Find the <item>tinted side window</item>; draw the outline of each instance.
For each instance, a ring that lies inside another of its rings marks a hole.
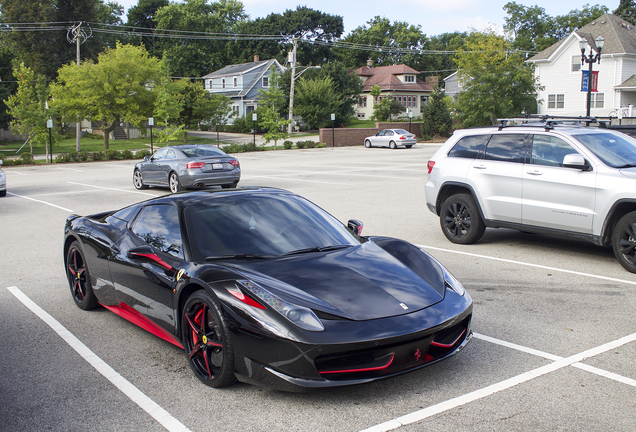
[[[461,138],[454,146],[448,154],[449,157],[471,158],[478,159],[482,157],[485,147],[485,143],[489,135],[473,135]]]
[[[490,140],[487,145],[485,159],[490,160],[521,163],[525,161],[524,145],[525,135],[521,134],[497,134],[491,136]]]
[[[176,207],[166,204],[158,204],[144,207],[135,222],[132,228],[133,233],[151,246],[158,250],[172,255],[179,258],[183,258],[181,231]]]
[[[550,166],[563,166],[563,160],[566,154],[570,154],[577,153],[568,143],[559,138],[546,135],[534,135],[533,138],[531,163],[534,164]]]

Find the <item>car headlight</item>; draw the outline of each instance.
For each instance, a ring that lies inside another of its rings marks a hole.
[[[461,283],[443,266],[441,266],[443,271],[444,275],[445,284],[452,290],[461,296],[465,295],[465,289]]]
[[[324,327],[322,323],[311,309],[293,304],[281,299],[252,281],[246,280],[239,280],[238,282],[247,290],[264,302],[294,324],[305,330],[312,331],[324,331]]]
[[[3,171],[0,171],[0,179],[4,179],[5,177],[5,175]]]

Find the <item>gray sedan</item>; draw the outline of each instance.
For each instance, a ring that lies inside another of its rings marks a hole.
[[[0,169],[0,197],[2,197],[6,196],[7,190],[5,173]],[[3,162],[0,158],[0,166],[1,164],[2,166]]]
[[[158,186],[169,187],[171,192],[174,193],[185,189],[219,185],[225,188],[236,187],[240,179],[241,173],[239,161],[235,158],[216,148],[209,145],[179,145],[164,147],[135,165],[133,176],[133,184],[138,189],[145,189],[149,186]]]
[[[415,135],[403,129],[385,129],[372,136],[365,138],[364,144],[366,148],[370,148],[374,146],[389,147],[393,149],[397,148],[399,146],[403,146],[410,149],[417,141]]]

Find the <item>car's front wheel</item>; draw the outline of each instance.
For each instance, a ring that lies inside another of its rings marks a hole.
[[[443,232],[447,239],[454,243],[461,244],[470,244],[479,240],[483,235],[485,230],[485,226],[474,200],[470,194],[455,194],[446,199],[442,205],[440,216],[440,224]]]
[[[141,173],[139,169],[135,169],[133,176],[133,183],[136,189],[143,190],[141,189],[146,189],[149,187],[143,183],[142,177]]]
[[[74,240],[66,254],[66,273],[73,299],[78,307],[85,310],[94,309],[99,305],[93,291],[89,272],[84,255],[78,242]]]
[[[629,272],[636,273],[636,211],[627,214],[620,219],[616,226],[612,236],[612,246],[615,255],[620,264]]]
[[[171,192],[174,193],[181,191],[182,189],[179,179],[178,175],[176,173],[172,172],[170,175],[169,180],[169,187]]]
[[[371,141],[369,140],[365,140],[364,144],[366,148],[371,148],[372,146]]]
[[[232,342],[229,329],[224,319],[219,303],[203,290],[192,293],[185,304],[182,315],[182,338],[187,360],[191,368],[199,380],[212,387],[221,387],[229,385],[235,382],[234,367],[234,355]]]

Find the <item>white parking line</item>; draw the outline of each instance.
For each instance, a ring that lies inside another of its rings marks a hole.
[[[170,432],[186,432],[190,430],[184,425],[118,373],[95,354],[85,345],[49,314],[41,308],[16,287],[15,286],[7,288],[11,293],[36,315],[50,327],[70,346],[101,374],[140,407],[149,414]]]
[[[294,178],[287,178],[274,176],[260,175],[250,176],[249,179],[261,178],[279,180],[298,182],[309,182],[314,183],[334,185],[347,186],[354,186],[351,184],[339,183],[319,181],[310,180]],[[295,175],[297,174],[292,174]]]
[[[518,385],[547,374],[578,363],[587,358],[595,356],[632,342],[636,341],[636,333],[632,334],[619,339],[585,351],[581,353],[565,358],[560,359],[551,363],[486,387],[452,399],[431,406],[426,408],[365,429],[360,432],[384,432],[397,429],[403,426],[408,425],[449,410],[464,405]]]
[[[125,190],[113,188],[97,186],[93,185],[74,182],[67,181],[69,182],[66,183],[77,185],[89,187],[98,189],[114,191],[120,192],[133,193],[141,194],[154,197],[158,197],[159,195],[143,192],[136,190]]]
[[[416,245],[421,248],[435,250],[469,256],[485,259],[508,263],[530,267],[538,268],[552,271],[565,273],[592,278],[627,284],[632,285],[636,285],[636,281],[632,281],[621,279],[597,275],[558,268],[512,260],[483,255],[436,247],[423,245]]]
[[[19,195],[11,192],[7,192],[8,195],[10,195],[22,198],[29,200],[47,205],[66,211],[73,214],[73,210],[68,209],[48,202],[32,198],[25,196]]]
[[[65,167],[60,167],[62,166],[58,167],[57,168],[57,169],[62,170],[72,171],[79,172],[83,172],[84,170],[77,169]]]

